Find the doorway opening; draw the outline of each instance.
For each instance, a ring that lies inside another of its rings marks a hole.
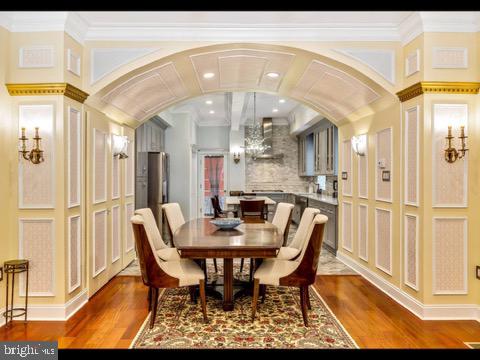
[[[211,198],[218,195],[220,206],[221,208],[225,208],[225,200],[227,195],[228,173],[228,152],[206,152],[199,154],[198,178],[199,180],[198,203],[197,207],[199,217],[213,217],[214,213]]]

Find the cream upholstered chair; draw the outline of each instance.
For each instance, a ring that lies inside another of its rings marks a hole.
[[[278,232],[284,236],[284,241],[283,245],[285,246],[287,242],[288,238],[289,230],[291,222],[293,207],[294,209],[294,205],[289,203],[285,203],[281,202],[282,203],[278,203],[272,222],[272,224],[278,228]]]
[[[149,308],[152,312],[150,323],[150,328],[153,328],[155,320],[158,302],[159,288],[173,288],[187,286],[189,287],[192,299],[194,300],[195,286],[199,286],[202,309],[204,320],[207,323],[205,284],[205,275],[201,268],[193,261],[189,259],[185,259],[166,261],[162,261],[155,254],[155,247],[152,240],[147,234],[144,218],[139,215],[134,215],[131,219],[141,272],[143,283],[149,287]]]
[[[263,261],[254,274],[254,289],[252,305],[252,321],[254,320],[256,311],[260,287],[260,285],[287,286],[295,286],[300,288],[300,300],[302,313],[305,326],[308,326],[308,319],[307,308],[310,308],[309,300],[308,287],[314,283],[319,260],[320,252],[323,239],[324,227],[328,219],[325,215],[317,214],[313,220],[309,225],[308,231],[303,236],[305,237],[304,246],[302,247],[300,256],[295,260],[269,259]]]
[[[166,216],[170,234],[172,241],[173,239],[173,235],[178,228],[185,223],[185,220],[181,209],[179,203],[168,203],[161,206]]]
[[[146,233],[153,245],[155,250],[155,254],[160,257],[160,259],[164,261],[175,260],[179,260],[180,257],[176,248],[167,246],[163,240],[160,233],[155,220],[153,213],[150,208],[144,208],[135,210],[135,215],[140,215],[143,219]]]
[[[303,213],[296,233],[291,243],[286,246],[282,246],[276,258],[278,259],[289,260],[296,258],[299,255],[306,240],[306,236],[310,226],[315,216],[320,213],[320,210],[313,208],[306,208]]]

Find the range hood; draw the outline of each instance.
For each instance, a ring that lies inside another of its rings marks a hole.
[[[262,131],[264,140],[264,144],[270,146],[262,155],[257,155],[255,159],[282,159],[284,155],[283,153],[274,154],[273,141],[273,123],[272,118],[262,118]]]

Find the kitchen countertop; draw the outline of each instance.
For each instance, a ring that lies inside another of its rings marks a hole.
[[[265,191],[263,192],[256,192],[256,194],[275,194],[282,195],[282,194],[286,195],[291,194],[306,197],[313,200],[325,203],[336,206],[338,206],[338,199],[333,197],[329,195],[313,193],[297,192],[276,192],[272,191],[272,192]]]

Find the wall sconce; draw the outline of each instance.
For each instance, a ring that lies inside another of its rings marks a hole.
[[[112,138],[112,147],[113,157],[117,156],[120,158],[118,159],[123,159],[128,158],[127,151],[129,141],[127,136],[113,135]]]
[[[25,127],[21,127],[22,135],[19,139],[21,142],[21,149],[19,152],[25,160],[29,161],[33,164],[39,164],[44,162],[43,152],[40,148],[40,144],[41,138],[39,135],[39,127],[35,127],[34,146],[29,152],[26,147],[26,142],[28,139],[25,134]]]
[[[351,139],[352,148],[355,153],[360,156],[364,156],[366,152],[367,148],[367,135],[365,134],[361,134],[363,135],[353,136]]]
[[[236,164],[238,164],[240,161],[240,153],[238,152],[234,152],[233,155],[233,159]]]
[[[458,150],[452,146],[452,140],[455,136],[452,136],[452,126],[448,126],[448,134],[445,138],[447,141],[445,152],[445,160],[449,163],[454,163],[458,159],[463,158],[468,150],[470,150],[466,147],[466,143],[465,139],[469,136],[465,136],[464,126],[460,126],[460,134],[459,139],[461,139],[462,147]]]

